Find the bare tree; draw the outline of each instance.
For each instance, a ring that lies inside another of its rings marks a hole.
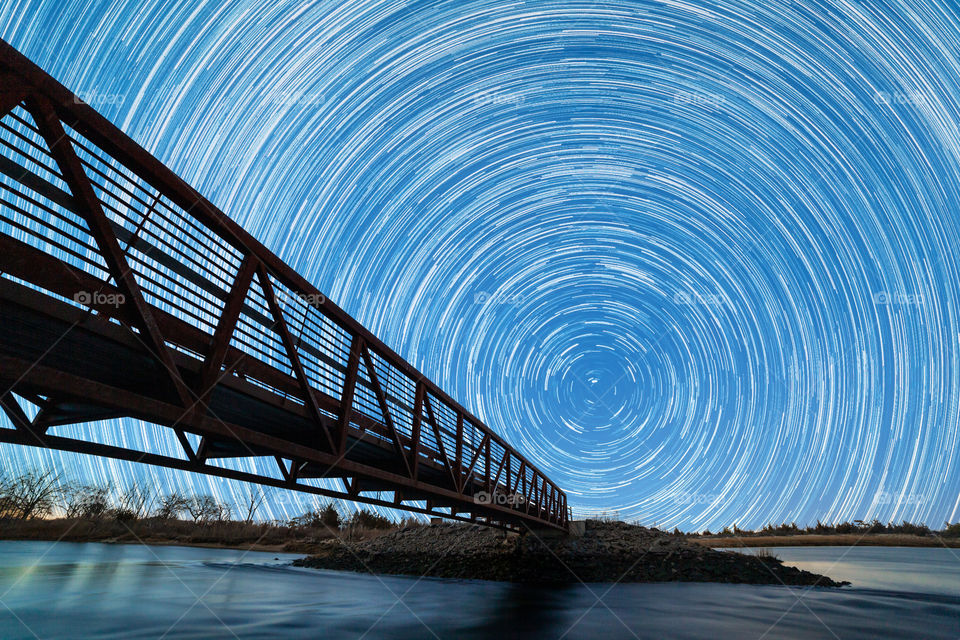
[[[45,516],[50,514],[60,501],[63,491],[60,474],[52,471],[37,471],[33,470],[12,478],[4,477],[0,482],[0,516],[21,519],[26,519]]]
[[[184,511],[188,508],[190,500],[182,494],[177,492],[173,492],[164,496],[160,499],[158,508],[156,512],[156,516],[163,519],[172,519],[176,518]]]
[[[232,517],[232,508],[229,504],[225,503],[218,503],[218,512],[216,517],[218,521],[223,522],[230,521]]]
[[[9,476],[4,473],[0,478],[0,518],[12,518],[19,517],[18,501],[15,488],[15,479]]]
[[[220,516],[220,506],[212,496],[206,495],[201,496],[195,496],[189,499],[187,503],[186,509],[195,522],[206,522]]]
[[[244,505],[246,513],[245,522],[249,524],[252,522],[257,512],[264,502],[266,495],[262,487],[256,486],[251,486],[249,493],[248,498]]]
[[[145,482],[141,481],[135,483],[123,491],[119,494],[115,511],[118,516],[127,519],[140,519],[146,516],[152,506],[154,499],[154,495]]]
[[[63,492],[63,506],[66,518],[82,518],[95,519],[103,517],[110,508],[110,485],[105,486],[89,485],[71,485]]]

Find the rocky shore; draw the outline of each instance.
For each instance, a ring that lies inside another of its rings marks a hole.
[[[478,525],[446,524],[409,527],[374,539],[357,542],[345,542],[338,539],[322,541],[316,554],[294,562],[298,566],[369,573],[540,583],[693,581],[704,582],[801,585],[835,587],[845,585],[829,578],[785,565],[776,557],[761,557],[716,550],[658,530],[619,522],[587,521],[583,536],[576,537],[553,534],[510,534]]]

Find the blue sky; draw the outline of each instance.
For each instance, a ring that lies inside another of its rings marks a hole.
[[[577,512],[614,511],[626,519],[685,529],[791,521],[866,519],[925,521],[932,526],[960,518],[960,344],[960,162],[960,23],[953,9],[937,2],[548,2],[75,2],[13,0],[0,6],[0,35],[108,117],[532,459],[567,492]],[[148,478],[157,485],[238,497],[244,485],[111,461],[4,446],[0,453],[11,467],[58,465],[80,480]],[[63,430],[172,452],[176,441],[156,427],[128,421]],[[295,515],[313,500],[275,492],[269,516]]]

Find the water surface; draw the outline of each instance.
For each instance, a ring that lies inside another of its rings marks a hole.
[[[960,630],[960,560],[948,549],[855,548],[780,548],[773,552],[814,571],[831,567],[830,576],[853,580],[856,586],[841,590],[712,584],[580,584],[559,588],[536,588],[497,583],[373,576],[295,568],[288,565],[295,555],[175,547],[0,541],[0,636],[7,638],[308,638],[577,638],[610,640],[620,638],[959,638]]]
[[[855,587],[919,593],[931,593],[955,596],[960,595],[960,549],[943,548],[889,547],[776,547],[765,550],[786,563],[812,572],[827,575],[836,580],[850,581]],[[743,552],[752,552],[756,549],[738,549]]]

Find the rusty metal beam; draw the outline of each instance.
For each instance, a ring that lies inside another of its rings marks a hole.
[[[470,518],[455,516],[407,504],[399,505],[397,503],[370,497],[301,484],[291,485],[288,481],[267,476],[199,463],[161,455],[92,442],[46,434],[39,435],[41,444],[30,440],[30,436],[14,429],[0,429],[0,442],[28,446],[37,446],[53,450],[110,458],[214,476],[344,500],[354,501],[358,500],[376,506],[395,508],[399,507],[407,511],[433,516],[438,516],[470,523],[476,521]],[[512,528],[498,521],[492,521],[491,525],[500,528]]]
[[[284,458],[307,461],[326,466],[338,465],[340,469],[356,476],[389,483],[418,494],[431,495],[437,500],[460,501],[463,497],[456,492],[351,460],[341,460],[331,453],[237,425],[206,417],[194,418],[184,415],[182,408],[165,401],[137,394],[10,356],[0,355],[0,379],[21,380],[18,384],[30,388],[42,386],[61,397],[97,398],[104,406],[122,411],[126,415],[162,424],[182,420],[184,428],[196,433],[228,438],[239,438],[253,446],[267,450]],[[482,505],[482,510],[507,521],[520,519],[535,523],[534,519],[521,512],[498,505]]]
[[[469,463],[465,477],[469,479],[484,447],[488,445],[490,440],[489,435],[485,434],[475,451],[470,463]]]
[[[390,438],[398,458],[404,463],[408,477],[413,477],[412,467],[404,450],[400,435],[397,430],[390,411],[383,389],[381,385],[368,347],[364,344],[361,349],[369,379],[374,391],[385,423],[388,429]]]
[[[360,358],[360,354],[364,347],[362,337],[354,335],[349,352],[347,370],[345,374],[340,401],[336,442],[336,449],[340,456],[345,456],[348,428],[353,411],[353,402],[357,379]]]
[[[257,267],[258,281],[269,306],[274,322],[273,328],[279,335],[289,361],[298,381],[305,402],[310,409],[311,414],[314,418],[317,428],[323,435],[322,441],[326,443],[330,451],[340,451],[322,419],[320,408],[302,364],[293,339],[290,333],[278,302],[268,273],[262,264]]]
[[[0,407],[17,429],[22,429],[34,433],[41,433],[46,429],[37,427],[34,423],[27,415],[12,394],[7,393],[0,397]]]
[[[438,448],[441,458],[445,467],[449,472],[453,486],[459,491],[459,487],[458,480],[451,462],[447,455],[445,446],[442,439],[440,428],[433,411],[432,404],[429,399],[429,394],[424,394],[424,405],[427,411],[427,417],[432,429]]]
[[[24,86],[17,81],[17,77],[12,74],[6,73],[0,73],[0,118],[5,115],[24,100],[29,93]]]
[[[243,261],[234,280],[228,298],[220,315],[211,343],[211,348],[202,368],[197,393],[199,400],[203,402],[216,383],[230,347],[230,342],[257,267],[256,260],[248,256]]]

